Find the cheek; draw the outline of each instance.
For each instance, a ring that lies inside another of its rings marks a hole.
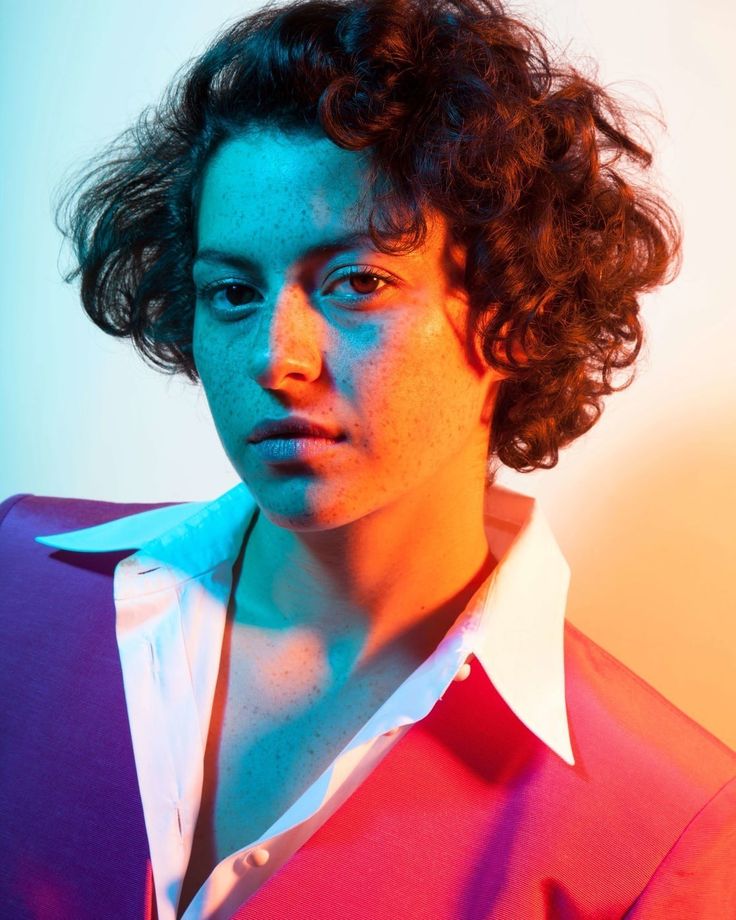
[[[445,324],[439,323],[394,329],[369,356],[354,354],[344,370],[350,379],[367,442],[395,454],[450,450],[460,436],[466,434],[477,413],[475,394],[477,381],[463,354],[460,344]]]
[[[214,339],[201,310],[198,306],[195,308],[192,335],[192,346],[194,362],[201,380],[208,374],[212,360],[212,354]]]
[[[195,314],[195,321],[193,333],[193,354],[196,367],[217,429],[222,439],[226,439],[228,431],[234,427],[237,421],[238,405],[242,406],[242,396],[239,400],[237,390],[239,378],[236,368],[232,366],[234,350],[228,347],[225,338]]]

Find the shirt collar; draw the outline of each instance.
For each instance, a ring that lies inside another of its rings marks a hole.
[[[510,709],[532,732],[567,763],[574,764],[565,703],[564,624],[570,570],[536,498],[494,484],[486,488],[484,516],[489,548],[499,563],[476,595],[483,597],[473,639],[473,653]],[[84,529],[36,537],[37,542],[65,551],[90,552],[137,551],[118,565],[115,578],[115,598],[147,594],[163,586],[193,578],[228,559],[234,561],[257,503],[243,482],[210,502],[193,502],[152,509]]]

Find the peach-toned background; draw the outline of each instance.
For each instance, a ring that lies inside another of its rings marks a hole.
[[[736,748],[736,600],[734,552],[736,428],[734,424],[736,315],[732,291],[735,197],[733,167],[734,6],[727,0],[621,0],[617,3],[542,0],[513,8],[536,19],[573,57],[588,54],[600,62],[600,76],[648,105],[660,106],[669,131],[655,133],[660,179],[684,219],[686,234],[684,270],[676,283],[648,297],[643,306],[649,336],[637,380],[628,391],[611,397],[602,419],[588,435],[562,453],[558,467],[530,475],[503,473],[501,483],[539,496],[573,570],[568,617],[720,738]],[[217,440],[201,391],[148,370],[124,344],[105,337],[83,315],[74,290],[61,284],[58,269],[67,263],[51,219],[50,196],[64,175],[128,124],[143,106],[154,101],[179,64],[202,48],[222,22],[255,7],[253,3],[143,0],[89,4],[79,0],[32,1],[3,8],[0,105],[2,201],[0,231],[4,268],[0,276],[0,376],[4,444],[0,459],[0,497],[16,492],[141,501],[188,500],[211,498],[237,481]]]

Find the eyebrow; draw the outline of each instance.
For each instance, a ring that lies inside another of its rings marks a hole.
[[[324,256],[353,248],[367,243],[372,244],[370,234],[364,231],[358,231],[309,247],[303,252],[302,257]],[[258,271],[259,267],[253,260],[244,255],[209,247],[197,251],[193,263],[205,262],[252,271]]]

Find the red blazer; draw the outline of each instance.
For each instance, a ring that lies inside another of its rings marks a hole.
[[[414,725],[343,805],[234,915],[239,920],[376,920],[395,917],[434,920],[540,920],[544,918],[728,920],[736,917],[736,755],[568,622],[566,629],[566,681],[575,766],[567,765],[519,722],[478,666],[464,682],[454,682],[427,717]],[[0,610],[0,697],[2,704],[0,771],[0,916],[15,920],[142,920],[152,913],[150,864],[128,725],[116,639],[112,579],[115,564],[128,553],[71,554],[33,542],[36,535],[85,527],[154,506],[15,495],[0,506],[0,564],[4,597]]]

